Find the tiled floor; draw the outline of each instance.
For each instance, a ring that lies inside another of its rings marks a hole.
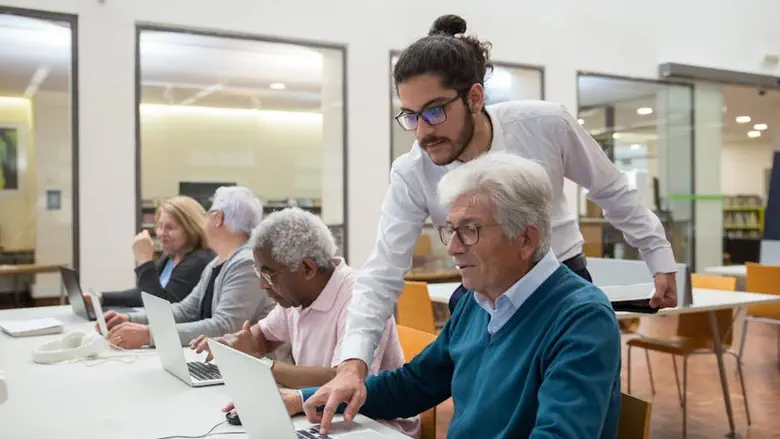
[[[753,426],[748,429],[742,397],[733,356],[725,356],[725,362],[736,427],[739,437],[745,439],[763,439],[780,438],[780,375],[777,347],[778,327],[761,323],[750,323],[744,361],[744,371]],[[688,439],[712,439],[724,437],[729,429],[714,355],[701,355],[689,358],[688,399]],[[647,370],[642,351],[634,350],[632,391],[635,395],[652,401],[651,439],[682,438],[682,414],[679,404],[670,355],[651,352],[650,357],[655,380],[656,396],[652,396],[647,375]],[[673,317],[644,318],[639,330],[648,335],[666,336],[675,334],[677,319]],[[437,414],[437,438],[446,438],[446,430],[452,415],[452,406],[449,401],[439,406]],[[623,390],[626,390],[626,351],[624,347],[623,376]],[[739,340],[742,319],[737,321],[735,340]],[[682,372],[681,361],[678,365]]]

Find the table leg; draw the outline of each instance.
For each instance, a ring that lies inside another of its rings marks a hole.
[[[717,324],[716,312],[713,311],[708,312],[714,348],[718,366],[719,373],[723,394],[730,430],[726,437],[734,438],[738,437],[736,432],[727,380],[723,358],[723,348]]]

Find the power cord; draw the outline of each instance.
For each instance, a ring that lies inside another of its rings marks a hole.
[[[220,426],[226,423],[228,421],[222,421],[213,427],[206,433],[202,435],[198,436],[191,436],[179,435],[156,438],[157,439],[202,439],[208,437],[212,435],[228,435],[245,434],[245,431],[236,431],[218,432],[214,433],[214,431]]]
[[[92,358],[88,357],[71,360],[71,363],[77,362],[85,365],[91,367],[106,363],[112,361],[117,361],[126,364],[130,364],[135,362],[140,354],[147,354],[145,353],[140,353],[134,350],[128,350],[120,347],[110,342],[106,338],[106,343],[112,348],[119,351],[129,353],[130,355],[123,354]],[[155,352],[149,352],[150,355]],[[128,360],[127,357],[133,357]]]

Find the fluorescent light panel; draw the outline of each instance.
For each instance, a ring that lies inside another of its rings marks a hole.
[[[166,113],[171,114],[198,114],[215,116],[236,117],[256,117],[266,119],[272,119],[276,121],[322,121],[322,114],[318,112],[301,112],[270,110],[218,107],[212,107],[184,105],[149,104],[145,103],[140,105],[140,112],[146,115],[162,114]]]

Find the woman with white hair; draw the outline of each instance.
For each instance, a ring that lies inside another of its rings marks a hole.
[[[239,330],[245,320],[256,321],[266,316],[276,304],[259,285],[253,267],[254,260],[251,248],[247,244],[252,231],[262,218],[262,205],[249,189],[244,187],[221,187],[215,193],[212,205],[207,214],[206,233],[209,244],[217,255],[202,272],[199,283],[183,301],[172,304],[174,317],[182,345],[186,345],[193,339],[202,334],[211,337],[218,337]],[[106,316],[109,333],[108,338],[114,344],[123,348],[138,348],[152,343],[146,313],[119,314],[109,311]]]

